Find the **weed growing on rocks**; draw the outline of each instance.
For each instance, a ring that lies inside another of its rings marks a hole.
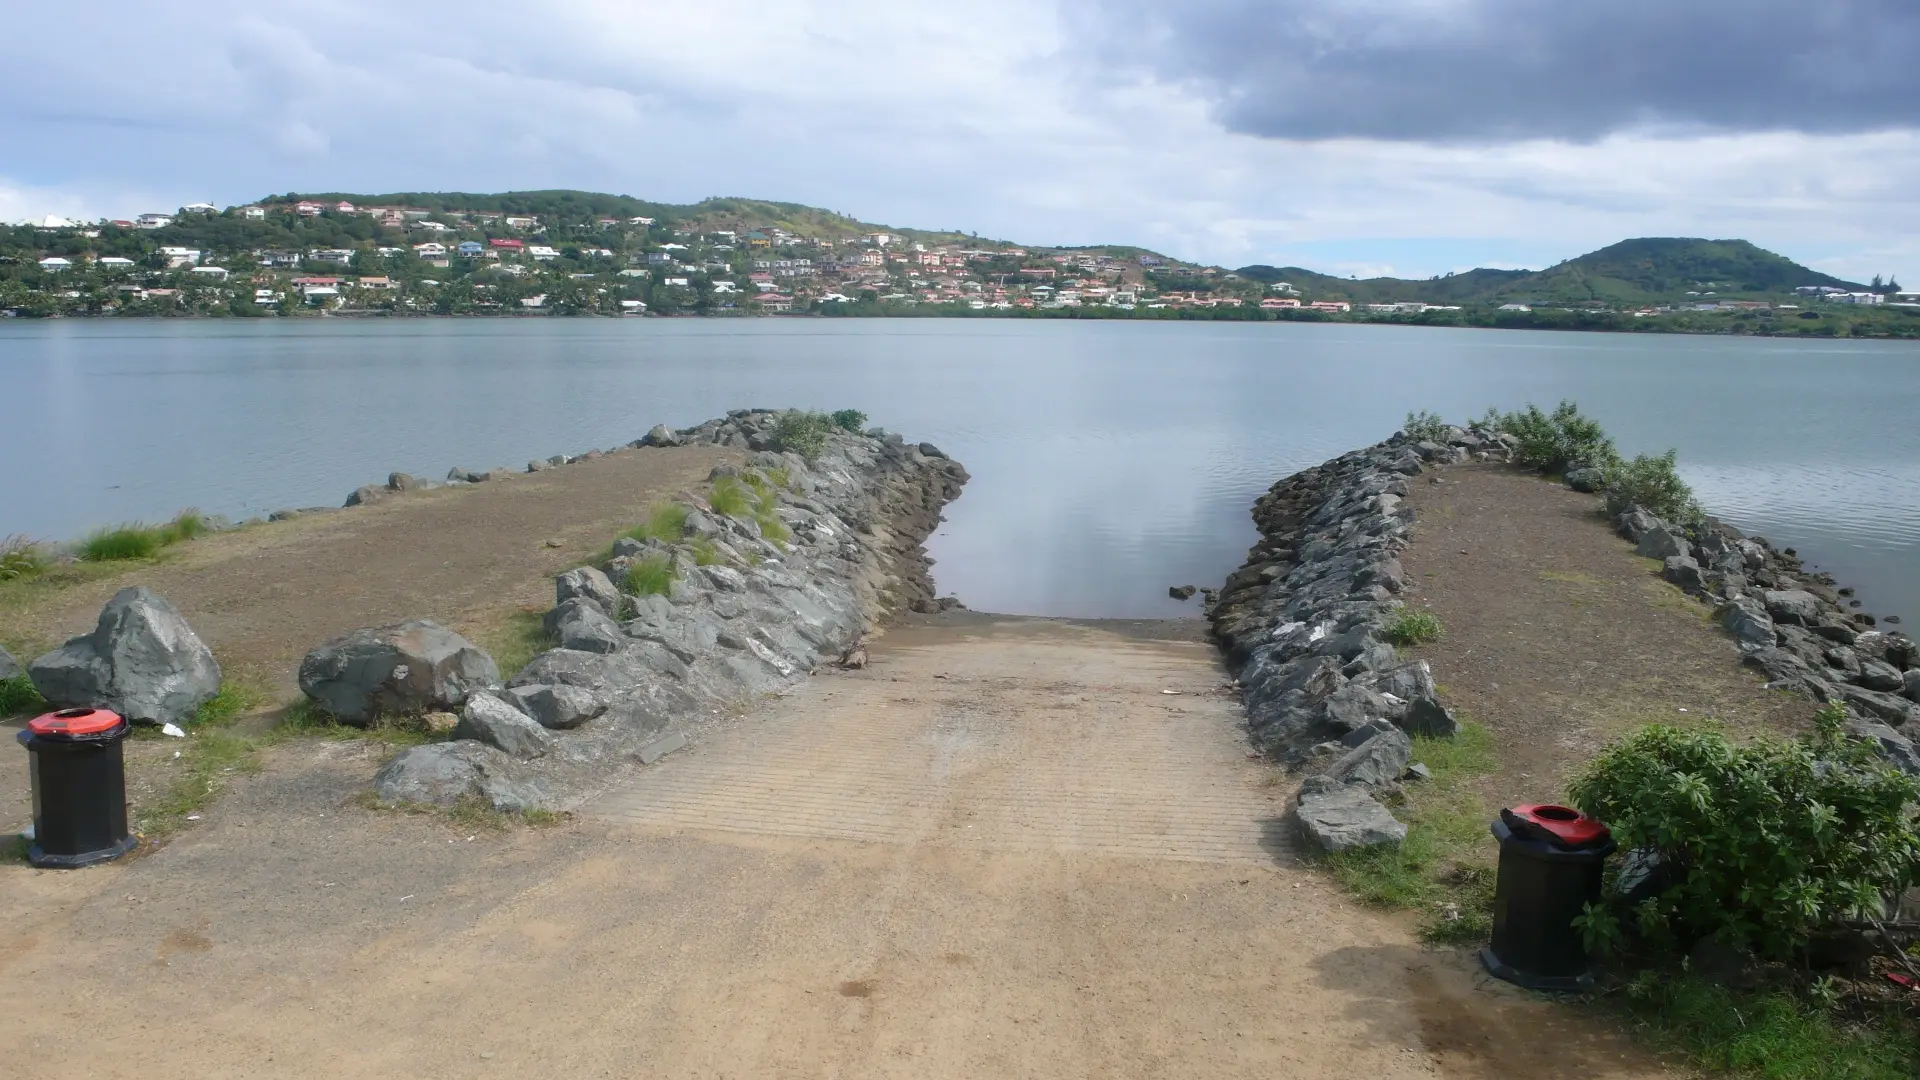
[[[666,554],[653,554],[640,559],[629,569],[624,582],[627,592],[637,596],[669,594],[675,576],[671,559]]]
[[[1519,440],[1513,456],[1515,463],[1535,468],[1550,474],[1563,474],[1569,470],[1584,466],[1608,468],[1620,461],[1617,450],[1598,422],[1581,414],[1575,402],[1563,400],[1550,415],[1531,404],[1521,411],[1507,413],[1499,417],[1496,428]]]
[[[517,672],[539,654],[555,647],[556,641],[544,628],[543,612],[522,610],[515,613],[495,632],[482,643],[503,673]]]
[[[858,434],[865,428],[868,419],[867,414],[859,410],[849,408],[835,411],[830,418],[835,426],[845,431]]]
[[[1431,611],[1402,606],[1394,619],[1382,630],[1386,640],[1397,646],[1414,646],[1440,640],[1444,631],[1439,618]]]
[[[809,461],[814,461],[825,448],[828,436],[837,426],[834,418],[816,411],[790,410],[781,414],[775,423],[773,438],[780,451],[797,453]]]
[[[715,512],[730,517],[746,516],[752,507],[753,497],[749,489],[735,477],[722,477],[714,482],[709,498],[709,503]]]
[[[1403,425],[1403,431],[1408,437],[1417,441],[1445,442],[1449,426],[1438,414],[1423,410],[1417,413],[1409,412]]]
[[[625,535],[636,540],[656,540],[669,544],[678,543],[685,535],[691,509],[682,503],[661,503],[651,509],[646,521],[630,530]]]
[[[725,561],[717,545],[712,540],[701,538],[690,545],[695,564],[699,566],[709,566],[721,564]]]

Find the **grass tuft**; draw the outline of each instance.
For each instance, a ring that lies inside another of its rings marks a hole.
[[[636,596],[657,595],[669,595],[675,576],[672,560],[664,554],[653,554],[640,559],[629,569],[624,582],[626,591]]]
[[[681,503],[662,503],[652,508],[646,521],[630,530],[625,535],[633,539],[643,541],[651,539],[670,544],[677,543],[685,536],[691,508]]]
[[[163,839],[185,825],[187,816],[206,808],[234,776],[259,772],[258,741],[232,729],[235,721],[253,705],[253,695],[237,683],[223,682],[215,697],[202,706],[189,723],[189,737],[181,741],[141,731],[139,737],[161,738],[179,745],[179,755],[167,767],[178,770],[173,781],[160,796],[135,808],[134,830],[152,840]]]
[[[692,543],[691,548],[696,566],[720,565],[725,561],[717,545],[711,539],[701,538]]]
[[[131,523],[97,530],[83,539],[79,547],[78,556],[82,561],[97,562],[144,560],[157,557],[164,548],[204,534],[211,530],[208,521],[198,510],[189,509],[184,511],[172,521],[161,525]]]
[[[372,725],[360,726],[345,724],[311,699],[304,699],[286,709],[281,720],[268,735],[266,742],[276,742],[299,737],[315,737],[339,741],[361,741],[378,742],[393,750],[440,741],[444,736],[429,727],[423,717],[399,715],[379,717]]]
[[[1780,989],[1740,994],[1685,973],[1648,971],[1630,983],[1622,1004],[1644,1036],[1667,1048],[1684,1052],[1702,1067],[1771,1080],[1909,1080],[1920,1073],[1920,1041],[1912,1023],[1892,1014],[1865,1024],[1848,1023],[1826,1008]]]
[[[16,534],[0,540],[0,582],[35,576],[43,572],[50,564],[51,560],[44,545],[23,535]]]
[[[557,641],[545,631],[542,611],[521,610],[516,612],[495,632],[487,637],[483,643],[501,671],[510,677],[522,669],[538,655],[554,647]]]
[[[746,516],[752,508],[753,496],[748,487],[738,479],[731,477],[722,477],[714,482],[709,498],[710,505],[715,512],[730,517]]]
[[[1413,646],[1439,640],[1443,634],[1443,628],[1439,618],[1430,611],[1402,606],[1396,616],[1383,630],[1386,641],[1398,646]]]

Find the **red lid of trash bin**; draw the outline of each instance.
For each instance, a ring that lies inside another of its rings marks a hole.
[[[1550,835],[1562,846],[1568,848],[1583,848],[1595,846],[1610,838],[1610,830],[1601,822],[1572,808],[1555,804],[1524,804],[1510,808],[1509,813],[1537,829]]]
[[[75,708],[48,713],[35,718],[29,722],[28,728],[34,735],[53,736],[78,736],[99,734],[111,730],[123,722],[119,715],[107,710],[84,708]]]

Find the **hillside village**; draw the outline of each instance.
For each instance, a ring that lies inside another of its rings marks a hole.
[[[1422,281],[1340,279],[1297,268],[1201,266],[1131,247],[1038,248],[960,234],[878,227],[815,208],[732,198],[679,207],[576,192],[533,192],[496,196],[284,196],[224,209],[204,203],[130,219],[81,222],[52,217],[0,230],[0,310],[12,316],[591,315],[923,314],[1265,319],[1355,319],[1475,325],[1553,325],[1564,318],[1675,321],[1675,316],[1730,316],[1763,333],[1766,320],[1828,320],[1799,332],[1912,334],[1920,318],[1834,321],[1825,314],[1840,307],[1920,309],[1920,295],[1888,282],[1865,287],[1826,277],[1739,241],[1630,241],[1543,271],[1478,271]],[[1733,261],[1754,280],[1627,282],[1580,266],[1637,244],[1733,245]]]

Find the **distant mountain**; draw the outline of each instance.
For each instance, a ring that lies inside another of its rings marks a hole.
[[[1823,285],[1858,290],[1865,286],[1822,274],[1744,240],[1711,240],[1695,238],[1640,238],[1623,241],[1537,272],[1481,269],[1425,280],[1388,278],[1342,279],[1295,267],[1247,266],[1235,272],[1243,277],[1264,282],[1286,281],[1307,295],[1363,302],[1418,301],[1461,304],[1509,302],[1579,305],[1598,303],[1613,305],[1681,301],[1711,294],[1718,298],[1789,294],[1797,287]]]

